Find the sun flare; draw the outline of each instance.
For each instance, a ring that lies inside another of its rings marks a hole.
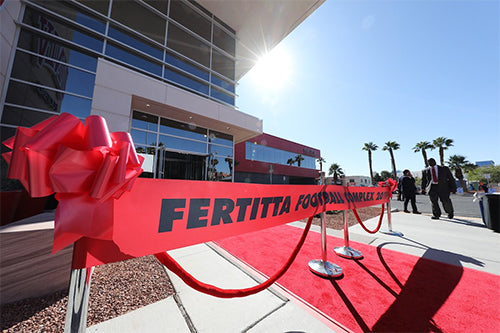
[[[270,89],[280,89],[290,80],[292,72],[292,61],[289,53],[284,50],[279,48],[276,48],[261,58],[252,70],[251,73],[253,79],[259,86]]]

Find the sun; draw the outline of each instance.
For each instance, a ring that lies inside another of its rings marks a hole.
[[[256,84],[257,84],[261,87],[268,89],[281,89],[289,82],[292,72],[292,62],[290,54],[283,48],[277,47],[271,51],[259,59],[259,60],[249,73]]]

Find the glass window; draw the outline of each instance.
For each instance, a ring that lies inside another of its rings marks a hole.
[[[218,73],[232,80],[234,80],[235,76],[235,61],[223,55],[215,50],[213,50],[212,57],[212,69]]]
[[[78,28],[70,27],[65,23],[60,20],[33,10],[31,8],[27,8],[24,17],[23,22],[48,33],[62,38],[69,41],[83,46],[98,52],[102,52],[103,41],[101,39],[91,36]]]
[[[165,71],[164,78],[172,82],[177,83],[185,87],[190,88],[198,92],[203,94],[208,95],[209,91],[208,85],[189,77],[182,73],[174,69],[166,68]]]
[[[3,112],[1,122],[5,124],[9,124],[19,126],[27,127],[31,127],[37,124],[42,121],[47,119],[53,116],[54,114],[37,111],[30,110],[9,106],[5,106]]]
[[[132,139],[135,145],[136,144],[146,144],[147,142],[147,132],[134,129],[131,129],[130,134],[131,132]]]
[[[137,128],[153,131],[158,131],[158,117],[156,116],[141,112],[137,111],[133,111],[132,127]]]
[[[160,135],[160,140],[159,138],[160,143],[168,149],[172,149],[176,150],[206,154],[206,143],[173,137],[164,135]]]
[[[206,137],[207,129],[199,127],[193,124],[187,124],[164,118],[161,118],[160,123],[160,133],[174,135],[206,142]]]
[[[291,152],[286,151],[274,148],[256,144],[250,142],[246,142],[245,149],[246,160],[258,161],[278,164],[299,166],[296,160],[297,156],[301,155],[302,159],[300,163],[300,167],[312,169],[316,169],[315,160],[317,160],[313,157]],[[295,162],[291,164],[287,162],[290,160],[290,159]]]
[[[208,44],[186,32],[171,22],[168,26],[168,37],[167,46],[170,48],[195,61],[206,67],[210,67],[210,48]]]
[[[191,63],[175,55],[170,52],[167,52],[166,58],[166,62],[189,73],[194,75],[204,80],[208,81],[209,79],[209,75],[207,71],[201,67]]]
[[[120,1],[114,1],[112,5],[111,18],[116,20],[121,23],[162,44],[164,44],[165,36],[165,31],[166,21],[162,18],[138,3],[128,0],[124,0]]]
[[[235,104],[235,100],[234,96],[228,94],[221,91],[217,89],[212,89],[211,92],[211,96],[216,99],[222,101],[231,105],[233,105]]]
[[[106,55],[122,61],[128,64],[158,76],[161,76],[162,72],[162,66],[156,63],[154,63],[143,58],[141,55],[133,53],[132,51],[128,51],[110,42],[106,47]]]
[[[209,153],[220,156],[231,157],[233,156],[233,149],[229,147],[227,147],[216,145],[211,144],[210,146],[209,144]]]
[[[234,57],[235,55],[235,38],[233,37],[217,25],[214,25],[214,37],[213,42],[216,46],[220,48]]]
[[[170,10],[170,17],[180,24],[204,38],[205,40],[210,41],[211,39],[211,22],[204,16],[199,13],[193,9],[187,4],[182,1],[177,1],[173,0],[175,1],[171,1]]]
[[[57,13],[67,18],[80,24],[90,28],[101,33],[105,33],[105,22],[99,18],[89,13],[85,13],[73,6],[65,2],[59,1],[39,1],[39,4],[47,8],[52,11]],[[101,2],[99,1],[93,1],[96,2]]]
[[[213,74],[212,75],[211,82],[215,85],[216,85],[230,92],[235,93],[235,88],[234,84],[220,78]]]
[[[212,130],[210,130],[209,133],[209,142],[228,146],[232,148],[233,142],[233,136],[228,134]]]
[[[108,11],[109,7],[109,0],[98,0],[100,1],[92,0],[76,0],[79,2],[90,8],[91,8],[100,13],[107,16]]]
[[[231,181],[232,177],[233,159],[231,158],[222,158],[218,157],[210,156],[208,162],[208,180],[215,181]]]
[[[152,56],[160,60],[163,60],[163,50],[160,49],[147,42],[129,34],[118,28],[119,27],[111,26],[108,33],[109,37],[113,38],[123,43],[143,52]]]
[[[97,67],[97,58],[75,50],[67,46],[49,38],[35,34],[34,34],[23,29],[20,34],[18,46],[19,47],[53,59],[77,66],[95,72]]]
[[[95,75],[79,70],[45,58],[34,56],[17,50],[12,72],[12,77],[26,81],[30,81],[34,83],[42,84],[45,86],[63,90],[88,97],[92,97],[95,79]],[[61,53],[60,57],[65,61],[66,55]]]
[[[156,9],[162,13],[166,15],[168,14],[168,1],[162,0],[145,0],[145,2]]]

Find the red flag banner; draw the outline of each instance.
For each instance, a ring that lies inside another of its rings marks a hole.
[[[20,179],[32,196],[44,196],[56,192],[59,203],[56,213],[53,252],[57,251],[75,242],[73,268],[82,268],[156,253],[275,226],[309,217],[327,210],[340,210],[360,208],[388,202],[396,183],[389,179],[389,186],[369,187],[355,187],[307,185],[270,185],[200,181],[148,179],[137,178],[141,171],[142,159],[136,155],[130,134],[121,132],[109,133],[104,119],[97,116],[87,117],[84,127],[78,119],[68,114],[61,114],[29,129],[19,128],[16,136],[3,143],[13,151],[3,155],[9,166],[9,177]]]

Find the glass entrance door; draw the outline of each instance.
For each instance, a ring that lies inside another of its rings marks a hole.
[[[198,180],[206,180],[206,156],[181,153],[170,151],[163,149],[158,149],[156,174],[156,178],[167,179],[175,179]]]

